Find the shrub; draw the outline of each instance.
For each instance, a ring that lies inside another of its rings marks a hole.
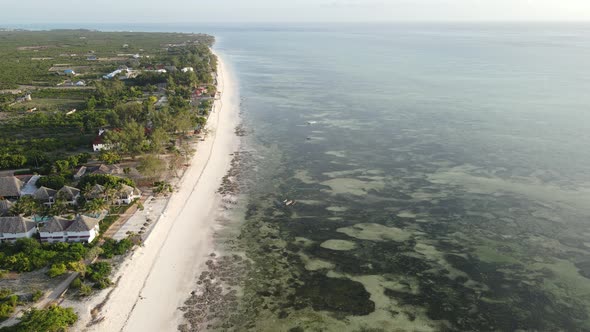
[[[26,312],[21,319],[20,323],[10,328],[10,331],[21,332],[37,332],[41,331],[48,332],[61,332],[65,331],[77,321],[78,317],[72,308],[62,308],[56,305],[53,305],[46,309],[36,309],[34,308]]]
[[[40,290],[35,290],[32,295],[32,301],[35,302],[39,301],[43,296],[44,294],[44,292]]]
[[[71,288],[74,289],[81,289],[82,285],[82,280],[81,282],[80,278],[75,278],[70,285]]]
[[[103,251],[100,257],[107,258],[111,258],[116,255],[122,255],[128,252],[132,248],[134,244],[127,238],[117,241],[109,238],[105,240],[105,241],[102,247]]]
[[[88,278],[92,281],[97,282],[108,277],[110,275],[112,268],[110,263],[106,262],[98,262],[90,265],[87,269],[87,274]]]
[[[82,297],[90,296],[92,293],[92,287],[83,283],[81,283],[79,294]]]
[[[63,263],[56,263],[58,264],[53,264],[47,273],[51,278],[65,274],[67,271],[66,265]]]

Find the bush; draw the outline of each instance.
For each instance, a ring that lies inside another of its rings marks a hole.
[[[32,295],[32,301],[35,302],[39,301],[43,296],[44,294],[45,293],[40,290],[35,290]]]
[[[41,331],[46,332],[60,332],[67,331],[69,327],[73,325],[79,318],[72,308],[62,308],[56,305],[54,305],[46,309],[36,309],[34,308],[26,312],[21,319],[20,323],[7,329],[8,331],[21,332],[37,332]]]
[[[19,298],[15,295],[10,290],[6,289],[0,289],[0,321],[8,318],[11,316],[15,309]]]
[[[105,240],[105,241],[102,247],[103,251],[100,257],[107,258],[111,258],[116,255],[122,255],[128,252],[132,248],[134,244],[127,238],[117,241],[109,238]]]
[[[98,262],[90,265],[87,269],[87,275],[90,280],[95,282],[99,282],[100,280],[108,278],[112,270],[111,264],[107,262]]]
[[[79,294],[82,297],[90,296],[92,293],[92,287],[83,283],[81,283]]]
[[[53,264],[47,273],[49,277],[50,276],[52,278],[65,274],[67,271],[66,265],[62,263],[56,263],[58,264]]]
[[[120,162],[121,161],[121,157],[118,153],[111,151],[102,151],[99,156],[99,160],[104,162],[107,164],[116,164]]]
[[[82,280],[81,282],[80,278],[75,278],[70,285],[71,288],[74,289],[81,289],[82,285]]]

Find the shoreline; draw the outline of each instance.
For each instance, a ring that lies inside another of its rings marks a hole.
[[[239,122],[239,98],[237,92],[237,87],[222,58],[215,51],[218,59],[218,91],[222,91],[220,99],[216,100],[206,128],[209,132],[205,140],[197,144],[197,151],[191,160],[190,165],[177,184],[178,190],[173,193],[166,204],[166,208],[144,243],[125,259],[113,277],[117,282],[115,288],[108,289],[85,301],[75,303],[75,310],[79,311],[80,319],[74,328],[78,330],[91,331],[131,331],[152,330],[171,331],[176,330],[182,319],[182,313],[177,310],[190,294],[195,280],[204,266],[209,254],[214,251],[213,235],[216,225],[215,218],[222,197],[217,191],[230,167],[233,153],[238,150],[239,138],[234,131]],[[108,298],[98,316],[93,318],[90,311]],[[89,327],[90,322],[97,322]]]

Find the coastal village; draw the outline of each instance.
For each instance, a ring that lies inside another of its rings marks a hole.
[[[164,211],[168,197],[175,189],[175,184],[190,164],[190,158],[195,152],[195,144],[206,136],[205,125],[217,97],[217,60],[210,50],[214,40],[211,36],[198,34],[105,33],[85,30],[59,31],[0,31],[0,38],[0,213],[0,321],[0,330],[16,330],[25,323],[30,324],[43,315],[57,315],[70,326],[78,319],[73,310],[57,306],[64,296],[83,298],[98,290],[111,287],[113,283],[109,278],[119,259],[145,240]]]

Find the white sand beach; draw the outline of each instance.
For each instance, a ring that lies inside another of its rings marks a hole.
[[[99,315],[103,320],[89,327],[84,326],[88,322],[89,312],[100,300],[84,302],[87,312],[81,313],[81,321],[76,330],[97,331],[175,331],[183,315],[178,309],[189,296],[194,287],[195,279],[213,250],[213,242],[212,238],[215,226],[215,214],[221,197],[216,192],[230,166],[231,154],[237,150],[239,142],[234,130],[238,122],[239,98],[236,85],[221,58],[219,64],[219,89],[222,93],[221,100],[217,100],[207,126],[209,133],[205,141],[199,143],[196,154],[179,185],[178,191],[173,194],[163,215],[142,247],[138,248],[122,266],[112,279],[116,280],[121,277]]]

